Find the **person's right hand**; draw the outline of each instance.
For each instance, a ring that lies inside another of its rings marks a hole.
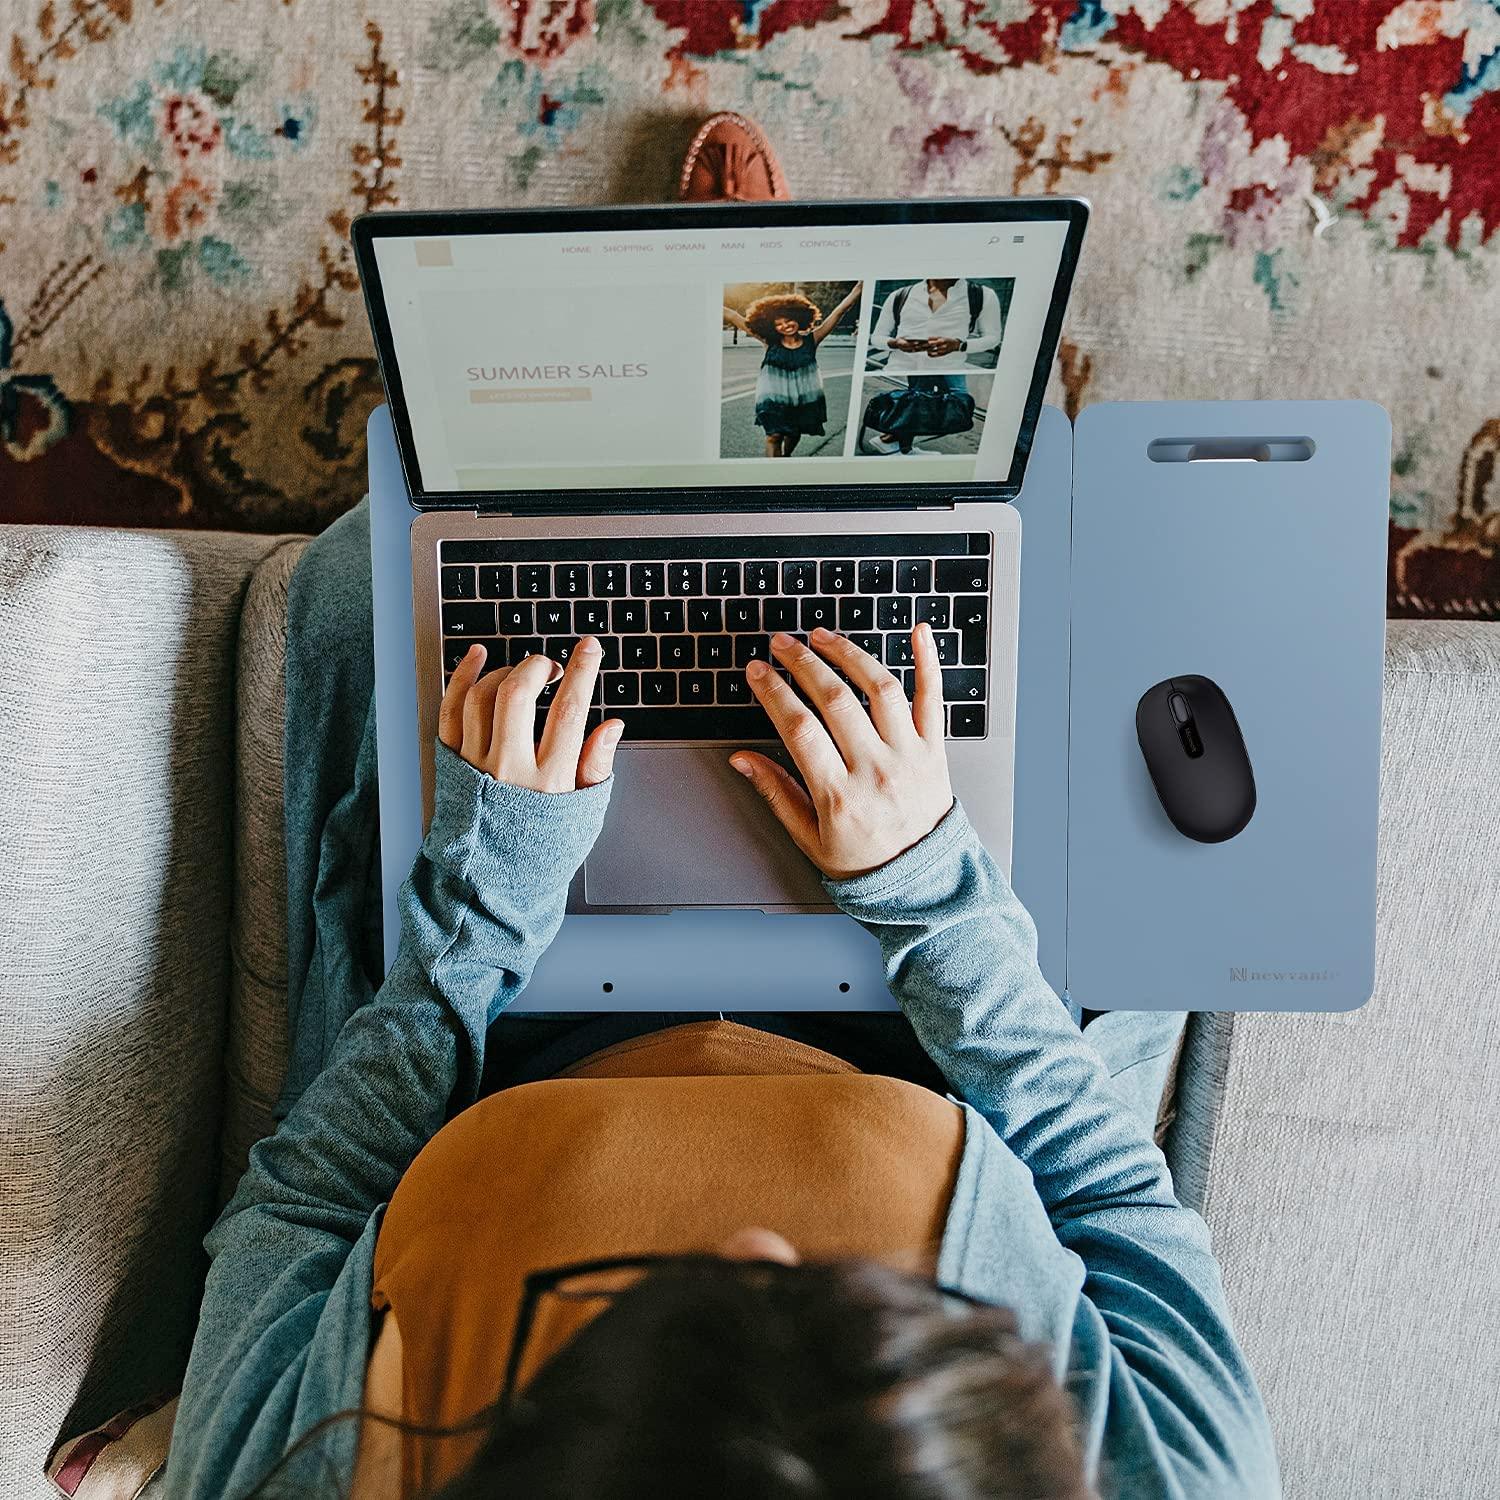
[[[811,634],[812,650],[782,632],[772,638],[772,650],[817,708],[810,709],[767,663],[754,660],[746,670],[750,687],[770,717],[806,783],[805,791],[790,773],[761,753],[737,750],[729,763],[748,778],[804,854],[829,878],[842,879],[880,867],[928,835],[953,806],[945,751],[941,672],[931,628],[923,623],[912,634],[915,663],[915,701],[909,704],[900,682],[880,663],[844,636],[820,628]],[[854,682],[870,701],[868,713],[847,683]]]
[[[903,352],[914,353],[925,352],[929,341],[923,339],[914,339],[897,337],[888,341],[891,349]]]
[[[481,677],[486,657],[483,645],[472,645],[453,673],[439,709],[439,740],[469,764],[510,785],[551,793],[571,791],[608,780],[624,725],[618,718],[604,720],[584,739],[584,729],[603,653],[596,637],[582,636],[574,649],[548,713],[540,743],[535,742],[535,715],[539,694],[561,669],[544,655],[531,655],[508,671],[498,670]]]

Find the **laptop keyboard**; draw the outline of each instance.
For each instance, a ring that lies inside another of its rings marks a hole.
[[[475,640],[487,647],[487,670],[516,663],[532,652],[565,663],[580,635],[597,635],[604,650],[593,719],[622,718],[627,740],[744,741],[778,738],[748,685],[744,669],[753,658],[771,661],[770,634],[782,630],[802,640],[818,625],[841,631],[887,666],[913,695],[910,630],[925,620],[933,630],[942,670],[946,734],[952,738],[983,738],[989,701],[989,599],[992,539],[989,533],[907,533],[850,537],[813,536],[454,540],[439,543],[444,681]],[[556,690],[552,686],[541,696],[540,715]]]

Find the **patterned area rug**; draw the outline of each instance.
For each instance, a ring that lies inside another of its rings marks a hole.
[[[589,0],[0,0],[0,519],[316,530],[363,490],[362,420],[380,392],[345,236],[355,212],[393,207],[653,200],[668,195],[681,149],[704,112],[730,106],[758,116],[781,148],[794,191],[807,197],[1086,192],[1096,212],[1050,397],[1070,410],[1107,398],[1363,396],[1383,401],[1394,417],[1391,613],[1500,616],[1500,0]]]

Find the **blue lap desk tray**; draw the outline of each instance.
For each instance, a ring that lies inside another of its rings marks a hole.
[[[1012,883],[1037,922],[1041,970],[1058,994],[1089,1008],[1345,1009],[1369,996],[1373,969],[1373,883],[1389,429],[1383,410],[1364,403],[1208,403],[1197,405],[1124,404],[1090,408],[1074,429],[1058,409],[1044,407],[1021,496],[1022,538]],[[524,1011],[891,1010],[875,940],[841,914],[777,915],[735,910],[568,917],[515,1008]],[[421,841],[409,530],[413,517],[385,407],[369,419],[371,531],[385,946],[389,963],[399,935],[395,899]],[[1165,823],[1134,741],[1134,704],[1144,688],[1177,672],[1201,672],[1224,685],[1241,719],[1263,799],[1249,828],[1226,846],[1191,845]],[[1144,454],[1156,439],[1248,437],[1284,433],[1314,444],[1313,457],[1297,463],[1157,462]],[[1176,560],[1203,567],[1201,611],[1144,592],[1141,578],[1175,575],[1162,543]],[[1317,698],[1324,714],[1315,731],[1284,716]],[[1293,760],[1288,752],[1306,735],[1327,736],[1325,753]],[[1265,977],[1334,972],[1330,980]],[[1228,982],[1231,967],[1258,977]],[[1286,698],[1288,670],[1302,686]],[[1096,592],[1080,605],[1080,579]]]

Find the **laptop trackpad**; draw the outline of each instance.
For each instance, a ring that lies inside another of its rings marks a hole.
[[[585,899],[590,906],[691,907],[749,905],[797,906],[826,909],[831,905],[815,871],[748,782],[727,764],[731,747],[624,746],[616,755],[614,786],[604,830],[584,866]],[[778,747],[777,759],[789,764]]]

